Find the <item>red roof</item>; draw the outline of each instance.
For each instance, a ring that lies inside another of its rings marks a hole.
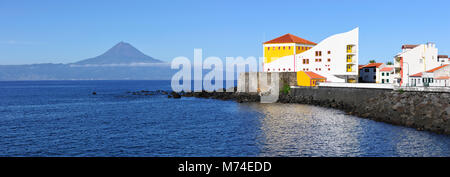
[[[358,69],[362,69],[364,66],[365,65],[358,65]]]
[[[438,58],[448,58],[448,55],[438,55]]]
[[[381,71],[390,71],[394,68],[390,67],[385,67],[380,70]]]
[[[410,75],[410,77],[422,77],[423,73],[421,72],[419,73],[415,73],[417,74]]]
[[[437,77],[433,79],[441,80],[445,80],[450,79],[450,76],[440,76],[442,77]]]
[[[402,45],[402,49],[411,49],[416,47],[419,45],[415,45],[405,44],[406,45]]]
[[[308,75],[309,78],[314,79],[326,79],[326,77],[322,76],[311,71],[306,71],[305,74]]]
[[[450,65],[448,64],[444,65],[443,65],[432,69],[425,72],[433,72],[438,70],[444,67]]]
[[[279,37],[266,42],[263,44],[276,43],[297,43],[301,44],[316,45],[316,43],[309,41],[294,35],[288,33],[284,35]]]
[[[445,64],[447,65],[444,65],[434,68],[430,70],[424,71],[430,73],[431,73],[436,71],[444,67],[449,65],[450,64]],[[411,77],[422,77],[423,73],[424,72],[419,72],[421,73],[417,73],[415,74],[409,76]]]
[[[370,63],[364,66],[363,67],[363,68],[372,67],[376,67],[376,68],[380,67],[383,63]]]

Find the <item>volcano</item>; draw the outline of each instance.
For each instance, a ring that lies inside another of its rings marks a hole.
[[[96,57],[83,60],[80,61],[73,64],[82,65],[93,65],[116,64],[121,64],[144,63],[163,63],[162,61],[149,56],[143,53],[130,44],[125,42],[120,42],[114,46],[110,49],[101,55]]]

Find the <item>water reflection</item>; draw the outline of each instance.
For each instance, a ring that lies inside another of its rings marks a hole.
[[[381,123],[344,114],[342,111],[307,105],[293,104],[254,104],[247,104],[252,108],[257,110],[263,114],[260,120],[261,135],[257,138],[260,148],[260,156],[449,156],[450,152],[450,138],[447,136],[434,134],[427,132],[420,132],[413,129]]]

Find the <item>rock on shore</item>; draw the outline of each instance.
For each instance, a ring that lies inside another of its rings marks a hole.
[[[415,128],[418,130],[425,130],[437,133],[450,134],[450,93],[412,92],[402,92],[387,90],[383,91],[377,90],[363,89],[347,91],[343,91],[340,89],[324,89],[320,88],[314,90],[302,89],[286,94],[280,95],[279,102],[286,103],[294,103],[309,104],[339,109],[356,116],[383,122]]]

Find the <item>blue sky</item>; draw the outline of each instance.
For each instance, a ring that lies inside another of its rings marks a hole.
[[[436,43],[440,54],[450,54],[450,0],[437,1],[393,0],[387,1],[373,0],[355,1],[347,0],[281,1],[277,0],[265,1],[234,1],[230,0],[204,1],[135,1],[131,0],[97,1],[43,1],[1,0],[0,5],[0,64],[61,63],[69,63],[99,55],[120,41],[128,42],[152,57],[170,62],[176,56],[186,56],[193,59],[193,48],[203,48],[204,56],[244,56],[262,56],[262,42],[289,33],[315,42],[319,42],[330,35],[347,31],[360,26],[360,64],[365,63],[372,59],[383,62],[391,60],[393,55],[399,52],[402,44],[424,43],[430,41]]]

